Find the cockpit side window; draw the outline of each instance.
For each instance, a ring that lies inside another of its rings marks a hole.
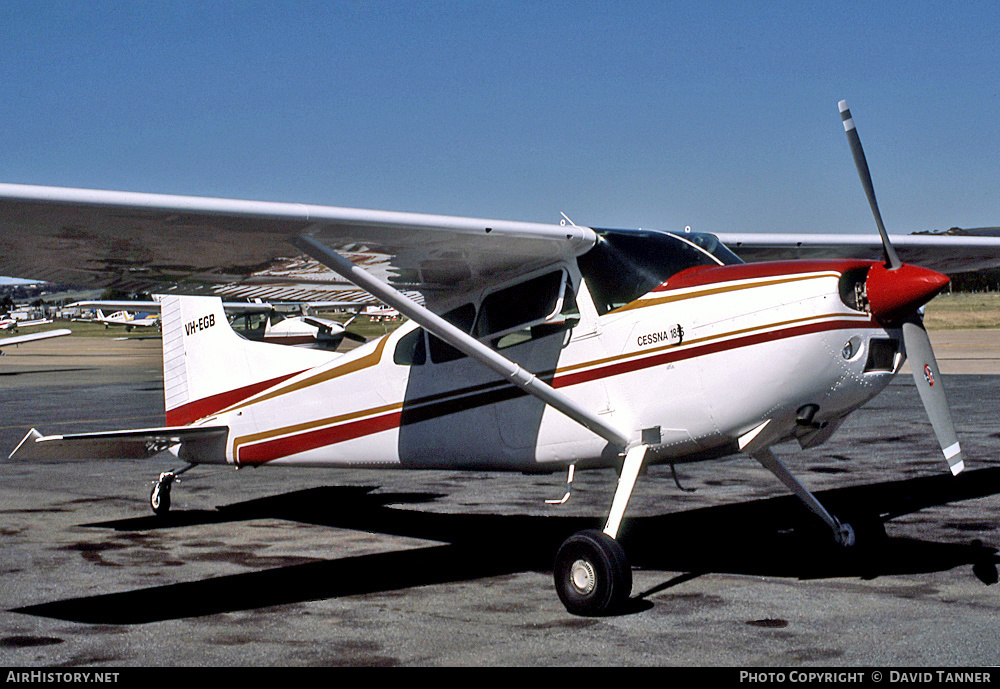
[[[573,327],[581,320],[575,296],[568,274],[561,270],[540,276],[489,295],[483,302],[476,328],[477,337],[488,340],[495,349],[502,349],[561,332]]]
[[[450,323],[497,349],[502,349],[570,329],[580,321],[580,315],[570,278],[566,270],[560,269],[497,290],[486,295],[478,309],[470,302],[441,315]],[[465,356],[461,351],[433,335],[428,335],[425,348],[424,329],[419,328],[399,339],[392,360],[398,365],[412,366],[425,364],[427,352],[432,362],[438,364],[455,360]]]
[[[506,333],[527,325],[543,322],[555,314],[560,305],[559,301],[563,296],[562,288],[566,275],[561,271],[554,271],[496,291],[486,296],[481,305],[475,331],[476,337],[483,338],[489,335]]]
[[[664,232],[646,231],[598,230],[599,239],[594,248],[577,260],[580,270],[594,301],[598,314],[603,315],[640,297],[666,281],[671,276],[685,269],[701,265],[717,265],[742,262],[711,236],[692,233],[679,236]],[[716,250],[711,252],[706,243]]]

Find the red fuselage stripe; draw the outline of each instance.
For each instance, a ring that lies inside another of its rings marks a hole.
[[[262,391],[270,388],[296,375],[301,372],[296,372],[240,388],[223,392],[194,401],[166,411],[166,422],[168,426],[175,426],[186,425],[215,413],[249,398]]]
[[[658,293],[697,287],[715,286],[734,281],[795,276],[805,276],[809,273],[834,272],[842,274],[853,269],[866,269],[879,264],[878,262],[858,259],[831,259],[827,260],[796,260],[753,263],[719,266],[699,266],[681,271],[652,291]]]

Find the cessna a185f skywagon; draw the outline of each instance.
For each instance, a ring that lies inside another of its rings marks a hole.
[[[842,104],[844,124],[879,228],[881,260],[850,258],[744,263],[711,234],[597,230],[568,223],[545,225],[285,204],[0,185],[0,216],[14,249],[0,264],[0,274],[21,274],[126,286],[159,281],[255,283],[252,269],[289,257],[288,243],[329,269],[325,278],[312,270],[303,288],[343,286],[343,280],[368,292],[410,319],[393,333],[343,355],[243,340],[230,329],[218,297],[174,296],[162,300],[163,360],[167,427],[47,437],[33,430],[15,451],[17,457],[145,457],[166,450],[184,465],[160,476],[151,496],[154,510],[165,511],[173,477],[195,465],[458,469],[542,472],[614,467],[621,471],[604,529],[571,534],[557,553],[554,570],[557,592],[570,612],[592,615],[616,610],[631,593],[631,569],[616,537],[641,467],[747,453],[776,475],[828,525],[837,542],[850,547],[855,532],[825,509],[776,457],[771,447],[793,439],[806,448],[825,442],[849,414],[885,388],[907,358],[951,472],[963,470],[962,455],[942,389],[941,376],[917,310],[949,282],[938,272],[902,263],[895,249],[999,254],[997,239],[937,238],[928,245],[909,237],[891,242],[882,225],[864,158],[847,106]]]

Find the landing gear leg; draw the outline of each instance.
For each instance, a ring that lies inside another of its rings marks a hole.
[[[841,522],[827,510],[818,500],[787,468],[773,453],[769,448],[764,448],[753,453],[752,456],[787,486],[805,505],[825,522],[830,529],[837,544],[844,547],[853,547],[857,541],[853,527],[849,524]]]
[[[164,516],[169,512],[171,504],[170,495],[170,489],[175,480],[179,482],[178,476],[192,468],[195,464],[190,464],[179,470],[163,472],[159,475],[158,479],[153,481],[153,486],[150,495],[150,505],[154,513],[158,516]]]
[[[575,534],[564,542],[557,553],[554,571],[555,586],[560,599],[570,613],[586,616],[599,616],[615,612],[623,606],[631,594],[632,582],[631,568],[617,537],[619,528],[645,454],[646,446],[640,445],[628,450],[607,523],[603,531],[587,530]]]

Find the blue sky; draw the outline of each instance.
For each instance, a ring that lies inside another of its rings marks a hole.
[[[1000,3],[994,2],[464,2],[76,2],[3,0],[0,17],[0,182],[259,199],[550,222],[564,212],[580,225],[713,231],[876,232],[840,122],[837,101],[848,98],[867,154],[885,223],[891,232],[1000,225]]]

